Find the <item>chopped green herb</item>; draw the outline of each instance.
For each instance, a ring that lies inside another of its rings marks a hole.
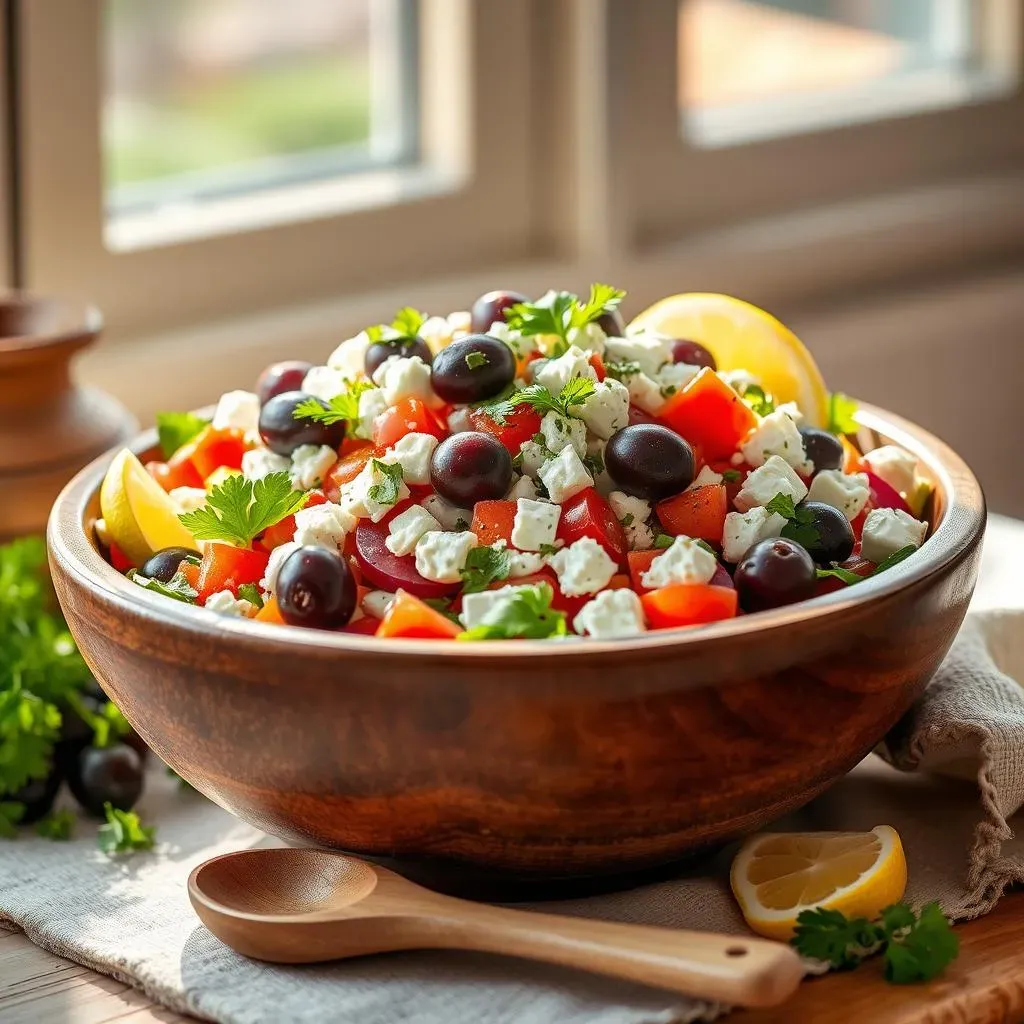
[[[186,603],[194,604],[198,597],[198,593],[192,586],[188,579],[179,571],[165,584],[159,580],[143,576],[136,570],[129,570],[128,578],[142,588],[155,592],[172,599]]]
[[[580,328],[599,319],[603,315],[616,309],[626,293],[607,285],[593,283],[587,301],[582,301],[574,294],[562,291],[549,291],[534,303],[520,303],[505,310],[505,320],[511,330],[517,331],[524,336],[537,335],[553,335],[558,339],[553,348],[553,355],[560,356],[569,348],[568,333],[571,328]]]
[[[467,594],[483,591],[493,582],[507,579],[510,571],[510,559],[508,550],[501,547],[481,546],[470,550],[465,565],[460,574],[463,581],[462,593]]]
[[[36,823],[35,830],[39,836],[55,841],[66,841],[71,838],[76,820],[75,814],[67,809],[61,809],[53,812]]]
[[[627,293],[606,284],[594,283],[591,287],[589,296],[585,302],[578,301],[572,312],[571,326],[579,328],[597,320],[602,316],[615,311]]]
[[[359,424],[359,398],[364,392],[373,390],[375,386],[368,380],[346,381],[347,389],[325,403],[319,398],[311,397],[298,404],[293,411],[293,418],[330,425],[345,422],[347,435],[351,438]]]
[[[634,524],[635,516],[631,513],[627,513],[620,521],[621,525],[628,527]]]
[[[787,524],[782,528],[781,536],[794,541],[807,549],[812,549],[821,544],[820,532],[815,524],[814,513],[806,508],[795,505],[791,496],[780,492],[764,506],[769,513],[776,513],[787,519]]]
[[[103,702],[95,712],[83,701],[78,693],[73,693],[66,696],[65,703],[93,732],[92,745],[99,748],[107,747],[130,732],[131,727],[117,706],[109,700]]]
[[[454,526],[455,531],[463,532],[469,529],[470,523],[463,517],[460,516],[456,518]]]
[[[734,483],[739,481],[741,477],[741,473],[737,470],[732,469],[728,469],[723,471],[721,475],[724,483]]]
[[[107,801],[104,806],[106,822],[98,828],[97,840],[100,850],[109,855],[126,852],[150,850],[155,844],[155,828],[142,825],[140,818],[135,812],[116,809]]]
[[[547,556],[554,555],[559,550],[559,546],[555,544],[550,544],[542,543],[539,548],[539,553],[543,556]]]
[[[586,455],[582,460],[584,465],[592,477],[596,478],[604,473],[605,465],[603,456],[600,451],[594,451]]]
[[[622,382],[627,380],[631,377],[641,373],[641,368],[639,363],[634,361],[606,361],[604,364],[606,375],[614,378]]]
[[[367,492],[370,499],[382,505],[392,505],[397,502],[403,481],[403,472],[402,467],[399,463],[391,464],[374,458],[369,461],[374,470],[382,475],[383,479],[372,485]]]
[[[856,401],[843,393],[837,392],[830,394],[827,430],[835,434],[855,434],[859,428],[856,418],[858,406]]]
[[[666,549],[672,546],[675,540],[674,536],[663,534],[658,534],[654,540],[653,547],[657,549]]]
[[[717,558],[717,553],[714,547],[706,540],[699,538],[697,540],[697,545],[705,550]]]
[[[889,556],[868,573],[861,575],[853,572],[834,562],[830,568],[818,568],[817,573],[818,579],[831,578],[838,579],[847,585],[854,585],[866,579],[879,574],[898,564],[916,552],[917,548],[912,545],[908,545]]]
[[[773,396],[757,384],[748,384],[743,388],[742,397],[745,403],[756,413],[761,416],[766,416],[775,411],[776,404]]]
[[[182,447],[198,435],[211,421],[190,412],[160,412],[155,415],[159,442],[164,459],[169,459]]]
[[[264,601],[259,586],[254,583],[246,583],[238,586],[238,597],[243,600],[247,601],[258,609],[264,608]]]
[[[476,351],[472,351],[466,354],[465,359],[467,367],[471,370],[487,365],[489,361],[485,353]]]
[[[520,586],[501,607],[497,621],[487,624],[482,624],[460,634],[457,639],[467,641],[526,638],[537,640],[568,635],[565,613],[554,610],[551,606],[554,594],[551,584],[543,583]]]
[[[596,391],[596,384],[591,378],[577,377],[567,382],[556,397],[543,385],[533,384],[514,393],[502,402],[486,407],[486,411],[499,422],[503,422],[513,408],[519,405],[526,404],[541,413],[552,412],[569,418],[572,408],[583,405]]]
[[[26,809],[24,803],[12,801],[1,801],[0,806],[0,838],[14,839],[17,835],[16,827],[23,817]]]
[[[419,332],[428,315],[409,307],[404,307],[398,311],[390,324],[381,324],[368,327],[365,332],[371,342],[412,340],[418,337]]]

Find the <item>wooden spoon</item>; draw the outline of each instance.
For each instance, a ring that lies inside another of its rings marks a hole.
[[[785,1000],[796,988],[803,974],[797,954],[787,946],[766,940],[616,923],[514,910],[461,900],[429,891],[386,869],[347,855],[313,849],[254,849],[214,858],[192,870],[188,883],[189,897],[200,919],[215,936],[241,954],[261,960],[283,963],[316,962],[389,951],[416,949],[453,949],[482,951],[545,961],[675,990],[698,998],[748,1006],[769,1006]]]

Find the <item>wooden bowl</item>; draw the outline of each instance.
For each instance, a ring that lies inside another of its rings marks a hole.
[[[917,555],[876,579],[799,605],[716,624],[616,641],[450,643],[376,638],[280,627],[224,617],[162,598],[128,582],[104,561],[92,537],[100,483],[109,457],[94,462],[65,489],[51,515],[48,538],[54,583],[73,635],[103,687],[153,749],[198,790],[251,824],[282,837],[412,864],[440,864],[465,881],[476,868],[523,880],[598,876],[649,869],[748,832],[809,801],[863,758],[908,709],[937,669],[959,628],[975,583],[985,519],[983,495],[968,467],[943,442],[893,415],[864,406],[859,415],[865,445],[892,440],[916,454],[936,485],[933,534]],[[134,448],[142,454],[155,444],[150,432]]]

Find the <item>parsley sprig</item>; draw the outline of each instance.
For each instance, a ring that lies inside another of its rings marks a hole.
[[[481,546],[470,550],[464,568],[460,571],[463,581],[462,594],[468,594],[486,590],[491,583],[507,579],[510,572],[510,558],[508,550],[502,547]]]
[[[860,427],[855,418],[858,409],[857,401],[840,392],[830,393],[827,429],[834,434],[855,434]]]
[[[55,841],[66,841],[71,838],[76,820],[75,813],[67,809],[59,809],[38,821],[35,827],[35,831],[39,836]]]
[[[305,492],[293,490],[288,472],[277,472],[256,481],[248,480],[237,474],[230,475],[208,495],[206,506],[178,517],[197,540],[223,541],[247,549],[261,532],[302,508],[306,500]]]
[[[817,909],[804,911],[798,916],[796,931],[792,944],[801,955],[828,962],[841,969],[852,969],[867,957],[879,951],[884,951],[886,980],[897,985],[928,980],[937,976],[958,955],[959,943],[938,903],[930,902],[917,914],[903,902],[884,908],[876,922],[862,917],[850,919],[837,910]]]
[[[381,476],[367,491],[369,499],[382,505],[393,505],[397,502],[403,482],[403,472],[402,467],[399,463],[390,464],[377,459],[370,459],[374,471]]]
[[[128,578],[141,587],[160,594],[164,596],[184,603],[195,604],[198,598],[198,593],[184,575],[179,571],[166,583],[157,579],[144,577],[137,570],[131,570],[128,574]]]
[[[404,307],[398,311],[390,324],[375,325],[366,329],[366,333],[371,342],[411,340],[417,338],[424,322],[428,319],[428,315],[411,307]]]
[[[327,401],[314,397],[307,398],[296,406],[292,413],[293,419],[332,425],[342,422],[346,423],[346,433],[351,437],[359,424],[359,398],[365,392],[371,390],[376,386],[372,382],[365,380],[345,381],[347,389]]]
[[[774,397],[757,384],[748,384],[742,391],[742,399],[755,413],[761,416],[767,416],[776,410],[776,404]]]
[[[792,540],[807,549],[817,548],[821,542],[820,532],[815,523],[814,513],[806,508],[794,504],[792,497],[780,492],[764,506],[768,512],[782,515],[787,521],[781,532],[781,536]]]
[[[159,442],[164,459],[169,459],[182,447],[198,435],[211,421],[190,412],[160,412],[155,415]]]
[[[552,394],[547,388],[540,384],[533,384],[515,392],[503,400],[485,407],[485,412],[501,424],[516,406],[527,404],[539,413],[554,412],[562,416],[569,417],[573,408],[583,405],[596,391],[596,384],[591,378],[577,377],[568,381],[557,395]]]
[[[565,613],[555,610],[550,606],[554,595],[553,588],[547,583],[521,586],[503,603],[491,622],[479,625],[460,634],[457,639],[467,641],[526,638],[541,639],[568,635]]]
[[[136,812],[115,809],[110,802],[105,802],[104,807],[106,822],[98,828],[97,841],[100,850],[109,855],[126,852],[151,850],[155,844],[156,828],[144,826]]]
[[[550,290],[534,303],[522,303],[514,305],[505,311],[505,319],[510,329],[516,331],[525,336],[536,335],[554,335],[557,339],[552,351],[555,356],[563,354],[569,347],[569,331],[574,328],[581,328],[597,320],[603,315],[617,309],[626,293],[607,284],[596,283],[591,285],[590,293],[585,301],[571,292]]]
[[[913,545],[908,545],[891,554],[869,572],[862,575],[851,571],[834,562],[830,568],[818,568],[817,573],[818,579],[829,578],[835,578],[847,585],[854,585],[881,573],[905,560],[918,549]]]

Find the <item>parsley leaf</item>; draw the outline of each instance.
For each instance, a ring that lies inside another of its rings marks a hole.
[[[238,586],[238,595],[239,599],[245,600],[259,609],[263,609],[264,603],[260,589],[258,585],[254,583],[245,583]]]
[[[893,553],[876,566],[870,572],[863,575],[851,571],[834,562],[830,568],[818,568],[817,573],[817,578],[837,578],[847,585],[854,585],[885,571],[903,561],[915,552],[917,548],[911,544]]]
[[[0,805],[0,838],[12,839],[17,837],[17,831],[16,827],[23,817],[26,809],[24,803],[11,801],[2,801]]]
[[[889,940],[885,952],[885,977],[890,983],[903,984],[928,980],[940,974],[959,954],[959,942],[937,902],[930,902],[922,908],[915,921],[908,907],[905,915],[900,916],[898,927],[893,927],[883,914],[883,922],[889,935]]]
[[[738,470],[730,469],[726,469],[721,473],[723,483],[730,483],[739,482],[741,475]]]
[[[653,547],[657,549],[668,549],[674,542],[675,538],[676,537],[664,534],[660,534],[655,537],[653,544]]]
[[[852,434],[857,432],[859,426],[855,418],[858,408],[857,401],[842,393],[836,392],[830,394],[827,430],[834,434]]]
[[[305,492],[293,490],[289,474],[285,472],[276,472],[256,481],[247,480],[239,474],[229,476],[208,495],[207,504],[198,510],[178,516],[180,520],[197,540],[224,541],[248,549],[256,536],[298,510],[306,503]]]
[[[500,614],[494,622],[479,625],[460,634],[457,639],[467,641],[526,638],[537,640],[568,635],[565,613],[552,609],[553,589],[549,583],[542,583],[520,586],[500,608]]]
[[[500,424],[516,406],[525,404],[542,413],[551,412],[567,417],[571,416],[571,409],[584,404],[596,391],[596,384],[591,378],[577,377],[568,381],[556,397],[543,385],[533,384],[516,392],[501,402],[485,409]]]
[[[367,492],[369,499],[382,505],[392,505],[397,502],[403,480],[403,470],[400,464],[385,463],[377,459],[370,459],[371,464],[377,473],[382,474],[383,478],[369,488]]]
[[[820,532],[815,523],[814,513],[805,507],[795,505],[791,496],[780,492],[764,506],[769,513],[777,513],[789,521],[782,529],[781,536],[794,541],[807,549],[817,548],[821,542]]]
[[[615,378],[621,382],[627,380],[631,377],[641,373],[641,368],[639,363],[634,361],[608,361],[604,363],[606,375]]]
[[[553,335],[557,340],[551,350],[554,357],[563,354],[569,348],[568,333],[571,328],[580,328],[599,319],[603,315],[616,309],[626,293],[608,285],[596,283],[591,286],[589,297],[584,302],[571,292],[550,290],[534,303],[518,303],[505,311],[505,319],[510,329],[524,336],[539,335]]]
[[[298,404],[293,411],[293,418],[329,425],[333,425],[342,422],[346,422],[346,431],[350,437],[360,421],[359,398],[364,392],[374,389],[375,385],[366,380],[346,381],[348,386],[347,390],[335,396],[326,403],[319,398],[311,397]]]
[[[764,506],[767,512],[781,515],[788,520],[793,518],[795,514],[795,506],[792,497],[784,493],[780,492]]]
[[[182,447],[194,438],[208,425],[210,421],[191,412],[160,412],[155,415],[159,442],[164,459],[169,459]]]
[[[118,853],[152,849],[155,844],[155,827],[143,826],[139,817],[136,813],[113,808],[109,801],[104,804],[106,823],[99,827],[97,837],[99,849],[109,855]]]
[[[390,324],[381,324],[369,327],[364,331],[371,342],[411,340],[417,338],[422,325],[428,319],[427,314],[416,310],[411,307],[404,307],[398,311]]]
[[[136,569],[128,572],[128,578],[142,588],[161,594],[166,597],[189,604],[194,604],[198,597],[198,593],[192,586],[186,577],[179,571],[166,583],[156,579],[144,577]]]
[[[461,628],[462,624],[457,614],[451,610],[451,604],[449,600],[442,598],[422,598],[423,602],[436,611],[443,615]]]
[[[742,396],[743,400],[757,415],[766,416],[775,411],[776,405],[774,398],[760,386],[755,384],[749,384],[743,389]]]
[[[559,549],[559,545],[553,544],[542,543],[539,548],[539,553],[543,556],[548,556],[556,554]]]
[[[606,284],[594,283],[591,287],[589,296],[586,302],[577,301],[576,307],[572,310],[571,319],[571,326],[579,328],[597,320],[602,316],[616,310],[627,293]]]
[[[130,726],[118,707],[108,699],[95,711],[81,699],[77,693],[71,693],[64,699],[67,705],[93,732],[92,745],[99,748],[110,746],[112,742],[125,736],[130,732]]]
[[[35,827],[35,831],[39,836],[55,841],[68,841],[71,837],[76,819],[74,812],[67,809],[60,809],[38,821]]]
[[[489,364],[489,360],[485,353],[476,351],[471,351],[465,355],[465,362],[470,371]]]
[[[464,583],[462,593],[467,594],[483,591],[493,582],[507,579],[510,571],[510,559],[508,550],[502,547],[482,546],[470,550],[464,568],[460,571]]]
[[[864,958],[880,948],[885,936],[884,929],[861,917],[849,920],[841,911],[818,908],[804,911],[798,915],[795,933],[791,943],[801,955],[830,963],[834,966],[843,969],[855,968]]]
[[[913,545],[907,545],[890,555],[877,565],[873,574],[881,573],[903,561],[911,555],[918,549]]]

